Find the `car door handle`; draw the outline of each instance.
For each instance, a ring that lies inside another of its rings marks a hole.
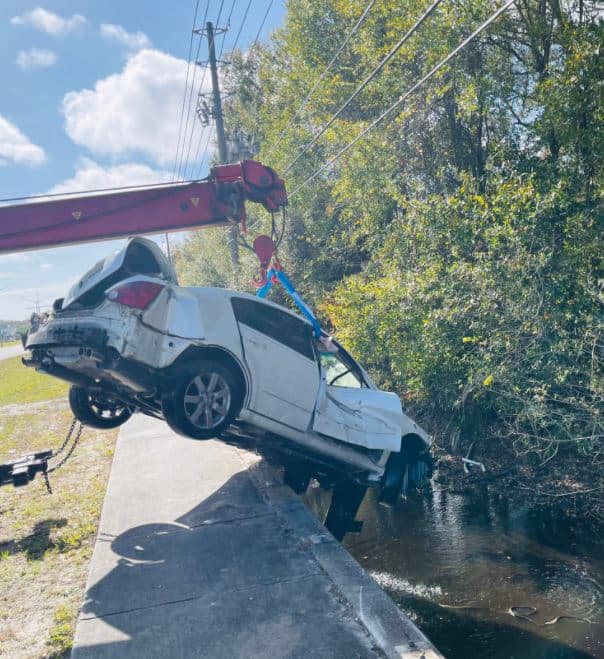
[[[250,338],[248,338],[247,341],[251,344],[258,347],[265,349],[266,349],[266,344],[263,343],[263,342]]]

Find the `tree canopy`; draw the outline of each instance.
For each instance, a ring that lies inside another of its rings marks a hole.
[[[281,258],[303,294],[318,310],[323,321],[384,386],[398,392],[445,445],[487,438],[544,462],[573,455],[601,465],[604,447],[602,375],[602,272],[603,42],[604,24],[596,3],[588,0],[520,0],[379,125],[292,196]],[[490,0],[445,0],[379,73],[343,111],[313,147],[296,159],[425,9],[415,2],[378,0],[326,75],[324,70],[368,4],[363,0],[288,0],[285,22],[266,45],[235,55],[223,78],[228,93],[225,108],[226,125],[252,133],[260,146],[259,160],[283,173],[292,192],[401,96],[497,8]],[[256,265],[252,258],[233,276],[224,233],[189,237],[177,257],[185,283],[247,286]],[[304,106],[306,96],[323,73],[323,77]],[[258,214],[256,230],[268,221]]]

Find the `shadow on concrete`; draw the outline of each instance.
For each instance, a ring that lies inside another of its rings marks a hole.
[[[172,523],[152,523],[132,528],[116,537],[99,535],[90,579],[93,584],[88,590],[81,614],[73,657],[90,659],[100,657],[211,657],[215,659],[238,657],[305,657],[309,656],[356,657],[375,656],[367,633],[356,621],[347,603],[338,598],[308,549],[278,518],[262,499],[246,470],[233,476],[219,489]]]

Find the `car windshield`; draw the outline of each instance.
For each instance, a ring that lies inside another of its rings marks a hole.
[[[331,386],[335,386],[351,388],[360,388],[365,386],[360,373],[354,364],[348,364],[343,361],[339,354],[331,352],[322,352],[320,354],[321,365],[327,384]]]

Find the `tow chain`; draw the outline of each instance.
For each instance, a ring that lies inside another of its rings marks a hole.
[[[37,472],[42,474],[48,493],[52,495],[52,489],[50,484],[49,475],[57,470],[67,462],[80,442],[84,426],[74,418],[63,442],[58,450],[46,450],[28,454],[16,460],[0,464],[0,486],[11,483],[17,487],[26,485],[34,479]],[[65,455],[53,465],[49,465],[49,461],[59,456],[66,451]]]
[[[52,489],[50,484],[49,475],[64,465],[70,458],[80,441],[83,430],[83,424],[80,423],[72,443],[65,456],[57,463],[43,470],[42,473],[48,493],[53,494]],[[63,452],[67,446],[74,432],[77,422],[75,416],[65,439],[59,450],[53,453],[52,458],[55,458]]]

